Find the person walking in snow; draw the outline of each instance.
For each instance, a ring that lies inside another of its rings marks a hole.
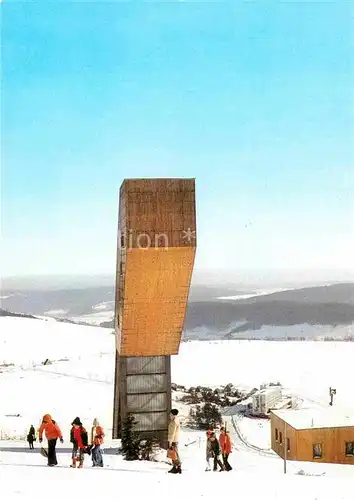
[[[175,456],[172,460],[173,468],[167,472],[176,474],[182,472],[180,459],[178,450],[178,446],[180,435],[180,420],[178,416],[178,409],[172,409],[170,415],[170,421],[168,429],[168,441],[169,451]]]
[[[206,465],[207,463],[205,471],[210,471],[211,469],[210,464],[210,460],[213,456],[210,438],[213,432],[210,430],[208,430],[206,434]]]
[[[226,471],[230,471],[233,469],[232,468],[228,461],[229,456],[232,451],[232,446],[231,439],[229,434],[226,430],[225,427],[221,427],[220,432],[219,442],[222,455],[223,463]]]
[[[50,414],[45,414],[42,420],[42,423],[39,430],[39,441],[41,444],[43,440],[42,436],[44,431],[48,444],[48,466],[54,466],[58,464],[56,454],[56,444],[59,437],[61,443],[63,443],[63,439],[61,431],[58,425],[52,418]]]
[[[103,444],[104,432],[96,417],[93,421],[93,426],[91,430],[91,440],[92,450],[91,448],[93,467],[103,467],[103,460],[101,446]]]
[[[83,468],[84,458],[84,454],[86,449],[88,445],[88,435],[86,430],[83,426],[79,417],[76,417],[72,423],[72,427],[70,435],[70,440],[73,444],[72,459],[72,463],[71,467],[76,468],[77,461],[79,464],[78,468]]]
[[[211,447],[212,454],[214,461],[214,466],[213,468],[214,472],[217,471],[218,464],[220,468],[220,472],[225,470],[224,466],[220,459],[220,448],[219,443],[214,432],[210,435]]]
[[[31,425],[29,431],[28,435],[27,436],[27,440],[29,444],[29,448],[32,449],[34,449],[34,445],[33,444],[36,439],[35,434],[35,430],[33,425]]]

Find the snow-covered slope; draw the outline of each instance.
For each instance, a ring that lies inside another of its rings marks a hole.
[[[213,500],[225,497],[229,498],[234,497],[244,500],[322,500],[352,500],[352,485],[353,479],[348,470],[340,476],[308,477],[298,475],[290,469],[287,475],[283,475],[281,461],[265,461],[256,456],[246,460],[242,454],[235,454],[234,461],[235,469],[229,473],[216,474],[203,472],[203,450],[191,446],[183,449],[184,471],[182,475],[174,476],[166,473],[168,466],[160,463],[124,462],[120,457],[104,455],[105,464],[109,466],[103,469],[91,469],[89,464],[82,470],[70,470],[67,465],[70,461],[70,453],[59,454],[59,468],[49,469],[45,467],[43,458],[39,454],[0,452],[1,496],[7,500],[48,500],[49,491],[51,500],[73,499],[77,498],[113,500],[122,497],[132,499],[156,500],[165,498],[170,500],[193,499]],[[321,475],[320,471],[312,473]]]
[[[251,389],[265,383],[279,381],[288,392],[321,404],[328,404],[329,398],[328,392],[330,386],[337,389],[336,404],[354,406],[354,401],[352,387],[352,380],[349,373],[354,354],[354,343],[332,342],[292,342],[238,341],[233,340],[216,342],[193,342],[181,344],[180,355],[172,359],[172,377],[175,382],[186,385],[214,385],[231,383]]]
[[[2,317],[0,321],[0,365],[14,363],[15,367],[2,368],[0,390],[1,409],[0,414],[0,428],[8,428],[10,418],[3,415],[22,415],[23,419],[15,418],[16,427],[22,429],[32,422],[36,423],[43,413],[52,412],[65,423],[78,413],[88,420],[97,415],[111,428],[112,411],[115,339],[108,329],[64,324],[51,319],[42,320]],[[219,342],[193,342],[182,344],[179,355],[172,358],[172,380],[187,386],[198,385],[217,385],[230,383],[250,389],[263,383],[280,381],[286,391],[313,403],[328,405],[328,386],[337,388],[336,405],[354,407],[352,395],[351,379],[348,375],[354,353],[354,343],[286,342],[223,341]],[[47,358],[54,363],[47,366],[41,365]]]
[[[113,351],[114,336],[106,329],[62,323],[50,318],[36,320],[23,318],[0,317],[0,363],[14,363],[18,365],[30,365],[34,363],[40,363],[48,358],[52,360],[64,359],[68,356],[72,359],[78,359],[89,354],[98,354],[103,351],[109,352]]]
[[[113,397],[114,352],[115,346],[114,337],[109,330],[59,323],[52,320],[38,320],[0,317],[0,363],[15,365],[0,368],[0,432],[5,437],[21,437],[30,424],[38,425],[43,413],[51,412],[64,431],[65,443],[59,446],[59,469],[47,469],[37,450],[31,453],[22,449],[24,442],[0,441],[0,462],[1,494],[8,500],[21,498],[43,500],[54,482],[58,485],[50,498],[74,498],[79,495],[88,498],[116,498],[117,483],[121,492],[129,490],[129,498],[136,498],[214,498],[235,491],[242,492],[242,498],[277,500],[283,499],[328,500],[352,499],[353,467],[312,464],[289,463],[287,476],[282,475],[282,461],[272,453],[262,454],[250,448],[232,431],[235,447],[232,459],[234,471],[222,474],[204,473],[205,442],[204,433],[183,429],[181,445],[184,473],[177,477],[165,474],[168,467],[166,463],[127,463],[116,454],[117,443],[110,441]],[[327,404],[328,383],[337,387],[337,402],[347,406],[353,403],[347,369],[353,356],[354,344],[337,343],[230,342],[193,342],[182,345],[180,355],[172,359],[172,380],[189,386],[203,384],[217,385],[232,382],[237,386],[252,387],[268,381],[280,381],[292,392],[309,401]],[[86,460],[87,470],[75,471],[67,469],[70,459],[69,438],[70,423],[75,416],[80,416],[85,426],[90,427],[93,417],[99,417],[107,433],[105,461],[106,468],[102,470],[91,470]],[[262,448],[269,448],[268,425],[245,419],[237,423],[247,442]],[[182,414],[188,415],[188,407],[175,400]],[[321,478],[298,475],[301,470]],[[53,363],[45,367],[41,363],[48,357]],[[327,369],[320,371],[318,361]],[[21,474],[20,484],[15,478]],[[257,488],[253,481],[257,476]]]
[[[50,412],[67,427],[76,415],[80,415],[88,426],[91,422],[93,417],[101,415],[106,427],[111,427],[111,407],[113,399],[112,387],[113,379],[113,365],[115,344],[114,335],[106,329],[60,323],[52,319],[37,320],[3,317],[0,320],[0,371],[0,398],[2,402],[0,414],[0,429],[5,434],[22,434],[29,424],[38,424],[40,417],[45,413]],[[47,358],[53,363],[46,366],[41,365]],[[15,365],[1,368],[2,364]],[[21,414],[21,417],[5,416]]]

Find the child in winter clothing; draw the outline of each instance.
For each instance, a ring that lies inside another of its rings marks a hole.
[[[70,440],[73,444],[72,459],[72,463],[71,467],[76,468],[76,463],[79,462],[79,468],[83,467],[84,458],[84,454],[86,449],[88,445],[88,436],[86,431],[81,422],[79,417],[76,417],[72,423],[72,427],[70,435]]]
[[[224,466],[226,471],[230,471],[233,469],[232,468],[228,461],[229,456],[232,451],[232,446],[231,439],[228,433],[224,427],[220,428],[220,433],[219,442],[221,450]]]
[[[63,439],[61,431],[58,425],[52,418],[50,414],[46,414],[43,418],[42,423],[39,430],[39,442],[42,443],[43,439],[42,440],[43,431],[48,442],[48,466],[53,466],[57,465],[56,449],[57,439],[59,438],[61,443],[63,443]]]
[[[207,465],[206,467],[206,471],[210,471],[211,469],[210,464],[210,460],[213,456],[210,438],[213,432],[210,430],[208,430],[206,434],[207,438],[206,443],[206,461]]]
[[[93,421],[93,426],[91,430],[92,457],[93,467],[103,467],[103,460],[101,446],[103,443],[104,434],[103,429],[99,424],[99,423],[96,417]]]
[[[224,466],[221,461],[220,458],[220,448],[218,440],[216,438],[215,433],[212,433],[210,437],[211,445],[211,449],[212,455],[214,459],[214,466],[213,470],[217,472],[217,467],[219,464],[220,470],[221,471],[225,471]]]
[[[35,430],[32,424],[31,426],[29,432],[27,436],[27,440],[29,444],[29,447],[30,449],[34,449],[33,443],[36,439],[35,434]]]

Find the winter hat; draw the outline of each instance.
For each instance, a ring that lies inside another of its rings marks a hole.
[[[77,417],[73,420],[72,425],[75,425],[82,426],[82,424],[79,417]]]
[[[171,414],[175,416],[178,415],[179,411],[176,409],[172,409],[171,412]]]

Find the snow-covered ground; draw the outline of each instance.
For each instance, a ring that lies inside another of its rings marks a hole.
[[[83,356],[105,352],[112,354],[114,350],[114,337],[110,330],[99,328],[76,325],[59,322],[52,318],[48,318],[41,320],[12,317],[0,317],[0,365],[4,363],[12,363],[26,367],[43,362],[47,359],[54,360],[64,359],[69,356],[71,360],[78,360]]]
[[[259,387],[261,383],[280,382],[284,388],[285,392],[318,403],[327,405],[329,400],[329,386],[337,389],[335,400],[337,405],[349,406],[354,408],[354,402],[352,386],[352,379],[349,375],[354,353],[354,343],[346,342],[293,342],[241,341],[232,340],[228,341],[202,342],[191,342],[181,344],[179,356],[173,357],[172,362],[172,377],[175,382],[186,385],[214,385],[232,383],[236,386],[251,388]]]
[[[44,460],[37,452],[25,453],[0,452],[1,496],[7,500],[47,500],[49,495],[52,500],[81,498],[113,500],[122,496],[137,499],[156,500],[156,498],[181,499],[213,499],[234,494],[243,499],[290,500],[352,500],[352,490],[353,476],[346,470],[337,476],[328,474],[322,477],[309,477],[298,475],[299,470],[289,470],[286,476],[282,473],[282,462],[278,460],[266,460],[247,453],[235,453],[233,462],[234,470],[229,473],[204,473],[203,450],[198,447],[190,447],[182,449],[183,467],[183,474],[175,476],[166,473],[168,466],[163,463],[125,462],[118,456],[104,454],[105,469],[91,469],[88,462],[83,470],[69,470],[70,452],[58,454],[59,468],[47,469]],[[322,471],[318,470],[311,473],[321,475]]]
[[[106,329],[59,323],[51,319],[41,320],[2,317],[0,321],[0,364],[14,365],[0,368],[0,431],[4,436],[19,437],[24,435],[30,424],[38,425],[43,414],[49,412],[54,416],[63,430],[65,442],[59,454],[59,469],[47,469],[37,450],[29,454],[23,441],[0,441],[0,464],[1,498],[8,500],[21,498],[41,500],[48,497],[48,490],[52,488],[51,499],[83,497],[88,498],[117,498],[117,492],[129,492],[129,498],[214,498],[235,491],[245,499],[258,499],[353,500],[352,490],[354,467],[317,464],[289,463],[287,476],[283,474],[282,461],[272,453],[262,454],[244,444],[229,424],[235,447],[232,457],[233,472],[221,474],[204,473],[205,442],[203,433],[183,429],[181,443],[181,453],[184,471],[181,476],[172,476],[165,473],[168,467],[165,463],[126,462],[108,448],[117,448],[117,443],[110,440],[113,398],[114,352],[115,346],[114,335]],[[311,404],[328,404],[328,385],[337,388],[336,405],[354,407],[348,368],[353,358],[354,348],[352,343],[270,342],[226,341],[222,342],[192,342],[181,345],[180,356],[172,357],[172,377],[175,382],[186,385],[219,385],[231,382],[236,386],[248,388],[258,387],[262,382],[281,382],[289,394],[293,393]],[[79,415],[88,429],[94,417],[99,418],[107,432],[105,463],[107,467],[102,470],[90,470],[88,459],[85,470],[75,471],[66,468],[70,461],[69,439],[70,421]],[[249,419],[237,419],[238,427],[246,441],[257,447],[269,449],[269,422]],[[188,406],[175,402],[183,415],[188,416]],[[41,364],[48,357],[53,363],[45,367]],[[101,474],[100,479],[94,478],[92,474]],[[315,477],[298,474],[302,471]]]
[[[109,309],[112,311],[114,308],[114,301],[104,301],[106,302],[102,302],[92,307],[93,310],[105,310]]]
[[[114,318],[114,301],[105,301],[92,306],[92,312],[90,313],[79,316],[67,316],[70,320],[78,323],[80,322],[88,324],[94,326],[98,326],[102,323],[112,321]]]
[[[79,316],[70,316],[69,319],[77,323],[81,322],[90,325],[95,326],[99,326],[101,323],[106,322],[112,321],[114,317],[114,312],[113,312],[109,310],[96,310],[99,312],[92,312],[92,313]]]
[[[243,300],[260,296],[268,295],[276,293],[281,292],[292,290],[294,290],[294,288],[272,288],[274,289],[257,290],[250,294],[243,294],[228,296],[223,296],[217,297],[218,299],[223,300]]]
[[[64,316],[65,318],[66,314],[67,316],[68,310],[61,309],[58,309],[54,310],[49,310],[44,312],[44,316],[55,317],[59,317]]]
[[[270,421],[266,419],[244,418],[239,418],[238,423],[239,429],[243,437],[251,444],[257,446],[261,448],[270,450],[271,448]]]

